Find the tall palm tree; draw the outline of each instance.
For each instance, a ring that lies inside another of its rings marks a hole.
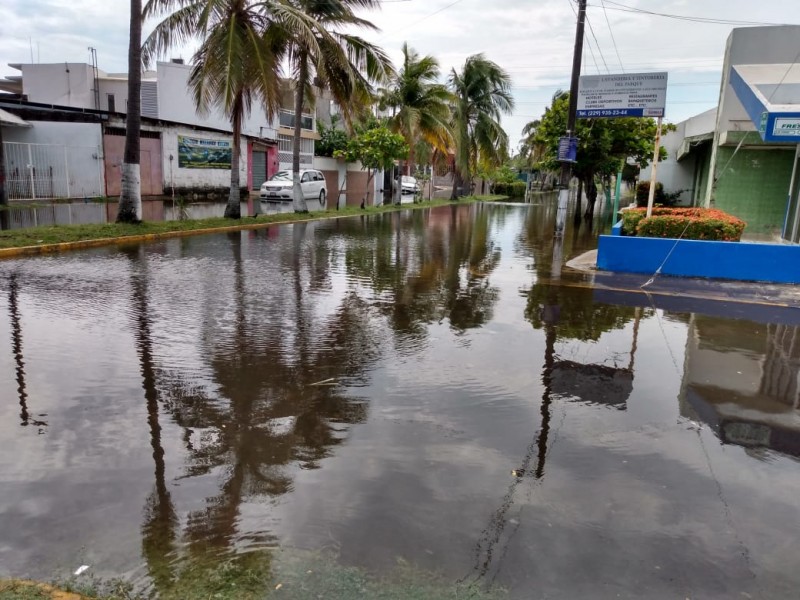
[[[143,17],[141,0],[131,0],[130,11],[128,70],[128,97],[126,123],[126,133],[123,160],[121,167],[121,193],[118,212],[116,221],[122,223],[135,223],[140,221],[142,215],[140,165],[141,94],[141,72],[142,68],[141,35]]]
[[[509,74],[494,62],[485,58],[482,53],[468,57],[461,71],[452,70],[447,83],[455,97],[453,112],[453,126],[456,152],[455,161],[456,176],[454,182],[452,198],[457,199],[460,186],[470,181],[478,160],[491,164],[499,164],[508,153],[508,137],[500,122],[501,114],[510,114],[514,107],[514,101],[511,92],[511,79]]]
[[[389,120],[390,128],[404,137],[410,149],[407,165],[407,169],[413,169],[416,155],[415,148],[420,142],[424,142],[434,150],[445,153],[450,149],[453,139],[450,124],[452,96],[445,85],[438,83],[440,71],[437,59],[431,55],[421,56],[404,42],[402,49],[403,55],[403,67],[391,80],[387,88],[383,89],[379,98],[379,106],[384,109],[391,107],[395,112]]]
[[[346,125],[351,126],[353,120],[370,102],[373,84],[387,81],[394,71],[389,58],[382,49],[355,35],[341,32],[339,28],[378,30],[372,23],[355,15],[354,8],[374,8],[380,5],[379,0],[284,0],[313,20],[313,36],[308,36],[305,29],[298,30],[297,23],[284,21],[276,36],[283,39],[294,84],[295,107],[292,166],[294,207],[295,212],[309,212],[300,185],[300,160],[301,116],[304,107],[314,107],[313,87],[328,91],[339,107]]]
[[[143,16],[162,18],[143,45],[144,62],[150,63],[173,46],[182,45],[199,38],[200,46],[193,58],[193,67],[188,81],[198,111],[204,113],[213,107],[220,108],[231,123],[233,135],[230,191],[224,217],[237,219],[241,217],[240,207],[241,197],[239,164],[242,123],[251,111],[254,101],[262,104],[269,119],[276,114],[280,105],[280,79],[281,43],[275,36],[275,26],[279,21],[282,28],[291,27],[298,39],[313,41],[312,30],[313,21],[301,11],[282,0],[262,0],[255,2],[248,0],[148,0]]]

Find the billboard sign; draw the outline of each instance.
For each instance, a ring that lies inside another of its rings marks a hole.
[[[654,73],[634,73],[580,76],[577,106],[577,118],[646,117],[664,117],[668,75],[667,71]]]
[[[178,136],[178,168],[217,169],[230,169],[232,161],[232,146],[230,140],[219,140]]]

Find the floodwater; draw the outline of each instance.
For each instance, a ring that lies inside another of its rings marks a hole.
[[[536,205],[468,205],[282,226],[239,233],[201,236],[0,263],[0,575],[51,579],[85,565],[98,577],[123,576],[140,588],[174,596],[176,587],[235,557],[254,557],[283,597],[359,597],[370,593],[337,592],[309,569],[293,579],[268,559],[279,552],[324,553],[338,567],[381,578],[403,566],[440,587],[515,598],[782,598],[797,597],[800,478],[799,334],[796,309],[735,312],[710,302],[695,314],[660,308],[652,298],[591,290],[592,276],[558,268],[553,256],[553,200]],[[560,253],[566,260],[596,245],[596,232],[585,224],[568,230]]]

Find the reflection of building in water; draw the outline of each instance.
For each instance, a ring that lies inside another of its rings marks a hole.
[[[694,315],[690,321],[683,383],[679,409],[683,416],[710,424],[723,442],[749,447],[765,447],[800,457],[800,407],[798,379],[800,368],[800,327],[775,324],[766,325]]]

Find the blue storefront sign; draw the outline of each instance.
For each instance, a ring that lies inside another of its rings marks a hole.
[[[574,137],[559,137],[558,156],[558,160],[561,162],[576,162],[577,152],[578,138]]]
[[[786,105],[773,105],[767,97],[758,88],[758,84],[754,84],[748,81],[735,65],[730,72],[730,84],[754,125],[756,126],[762,140],[766,142],[783,142],[796,144],[800,142],[800,112],[793,110],[786,110]]]

